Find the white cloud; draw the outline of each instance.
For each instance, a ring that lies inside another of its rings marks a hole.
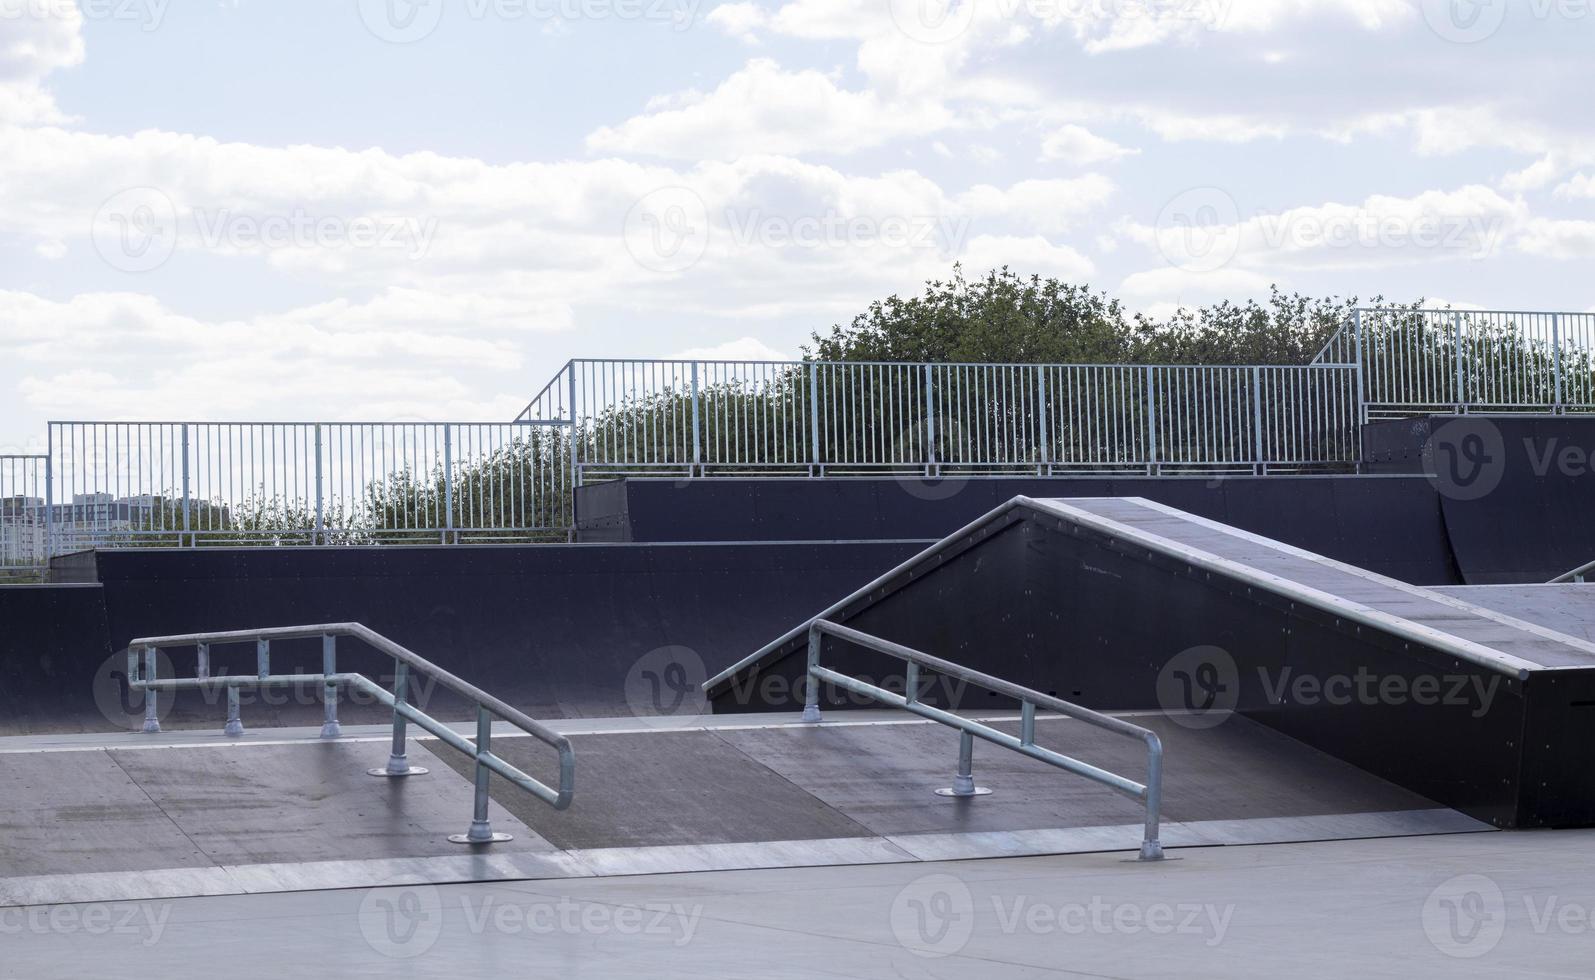
[[[730,36],[748,44],[759,44],[758,32],[769,24],[769,16],[759,5],[749,2],[722,3],[712,9],[706,17],[705,22],[720,29]]]
[[[0,124],[31,125],[66,121],[52,97],[43,87],[43,80],[53,72],[80,64],[85,56],[81,34],[82,14],[73,0],[0,0]]]
[[[1045,233],[1055,233],[1069,230],[1081,215],[1098,209],[1112,197],[1116,189],[1112,181],[1100,175],[1089,174],[1075,179],[1026,180],[1002,189],[989,185],[979,185],[959,195],[955,202],[957,209],[978,219],[996,217]]]
[[[1084,127],[1070,124],[1061,127],[1046,135],[1042,140],[1040,158],[1044,161],[1060,161],[1079,166],[1087,166],[1116,160],[1128,155],[1138,154],[1139,150],[1126,147],[1092,133]]]
[[[872,91],[846,91],[831,78],[815,70],[785,71],[771,59],[754,59],[710,93],[686,92],[656,103],[650,110],[613,127],[601,127],[587,138],[589,148],[600,152],[641,153],[677,158],[732,158],[744,154],[851,153],[905,136],[922,137],[950,126],[953,115],[939,105],[920,103],[892,103]]]

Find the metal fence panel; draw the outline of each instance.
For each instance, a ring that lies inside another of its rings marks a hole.
[[[0,455],[0,578],[33,578],[48,564],[47,510],[48,457],[43,455]]]
[[[49,426],[53,473],[50,549],[57,554],[95,547],[227,544],[348,544],[452,542],[472,540],[536,540],[564,532],[571,524],[568,447],[557,429],[513,423],[205,423],[57,422]]]

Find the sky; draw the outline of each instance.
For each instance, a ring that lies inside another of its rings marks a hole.
[[[1001,267],[1090,284],[1147,313],[1287,291],[1491,308],[1589,310],[1595,301],[1595,5],[1587,0],[134,0],[0,0],[0,452],[40,451],[47,419],[249,420],[498,420],[512,418],[569,357],[793,358],[811,332],[848,320],[874,299],[920,291],[925,280]]]

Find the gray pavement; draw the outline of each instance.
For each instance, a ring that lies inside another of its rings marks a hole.
[[[1579,830],[1188,849],[1162,864],[1137,864],[1114,854],[449,885],[427,885],[0,910],[0,978],[127,976],[251,978],[293,976],[764,978],[1278,977],[1589,977],[1595,909],[1595,831]]]

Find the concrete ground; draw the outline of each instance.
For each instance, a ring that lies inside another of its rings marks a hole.
[[[1595,831],[1533,831],[1355,841],[1184,849],[1171,861],[1142,865],[1111,854],[430,886],[422,885],[0,910],[0,977],[160,976],[165,978],[302,976],[759,978],[1258,977],[1588,977],[1595,934]]]

